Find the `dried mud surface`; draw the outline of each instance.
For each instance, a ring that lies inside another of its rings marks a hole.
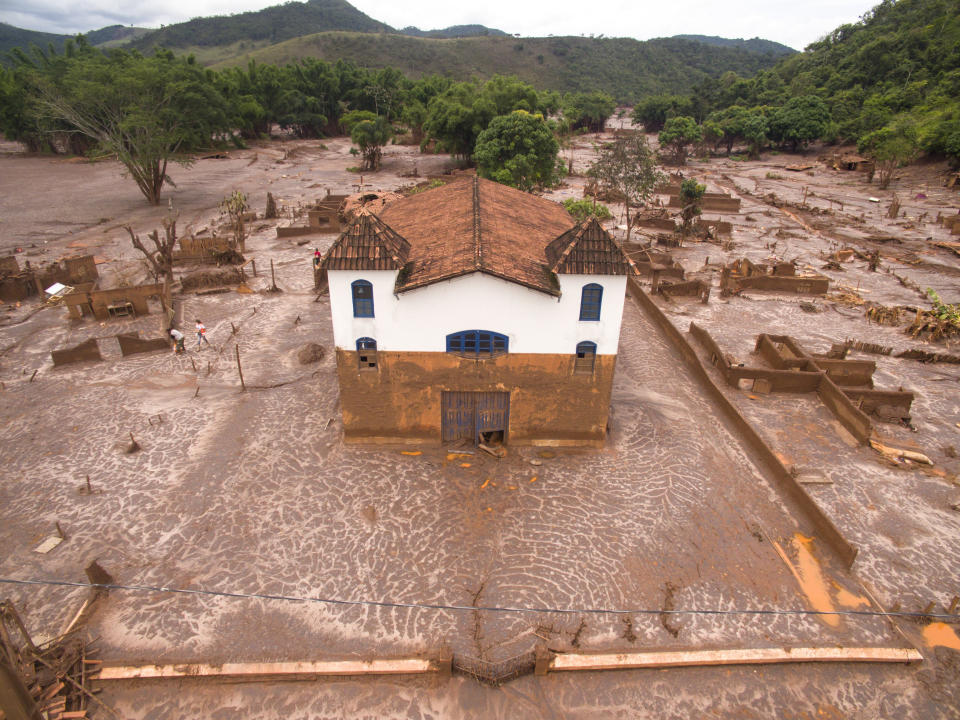
[[[332,348],[328,302],[312,293],[311,247],[327,248],[333,235],[277,240],[273,222],[256,221],[246,248],[261,270],[248,293],[179,296],[189,353],[121,357],[113,335],[138,329],[144,338],[159,335],[159,318],[70,323],[64,311],[26,303],[0,315],[0,532],[2,577],[83,579],[82,568],[95,557],[120,583],[297,597],[545,608],[851,609],[874,606],[867,597],[912,610],[957,594],[956,462],[940,449],[958,441],[957,367],[878,357],[877,385],[915,388],[914,433],[902,428],[933,457],[941,476],[888,468],[869,450],[849,446],[814,397],[729,394],[775,449],[797,465],[822,470],[834,483],[809,490],[861,553],[851,573],[820,545],[796,508],[768,483],[659,331],[632,301],[626,305],[606,449],[584,453],[512,448],[504,461],[455,449],[424,448],[419,456],[342,444],[333,352],[316,364],[299,365],[296,351],[310,341]],[[241,684],[129,682],[105,689],[102,697],[124,717],[544,717],[889,717],[956,717],[956,650],[923,646],[918,623],[898,623],[926,656],[919,666],[795,666],[565,674],[521,678],[494,690],[462,677]],[[635,614],[628,627],[620,616],[388,608],[114,590],[89,623],[106,659],[142,662],[209,662],[453,654],[500,662],[543,646],[562,651],[791,646],[903,646],[904,638],[885,620],[861,617]],[[18,247],[36,261],[89,251],[99,256],[106,285],[143,274],[121,225],[146,233],[166,211],[146,205],[116,166],[21,156],[10,144],[0,147],[0,252]],[[356,186],[347,140],[334,139],[323,150],[314,142],[269,143],[177,171],[171,197],[184,229],[211,225],[222,196],[241,188],[261,211],[268,189],[288,207]],[[906,336],[867,325],[861,310],[829,302],[821,315],[801,311],[797,298],[767,294],[721,300],[716,291],[708,306],[682,300],[662,305],[681,331],[693,320],[707,327],[727,351],[748,360],[757,331],[790,333],[816,352],[847,336],[892,345]],[[760,201],[770,164],[715,160],[689,169],[720,189],[749,188],[729,252],[711,244],[686,246],[675,253],[689,270],[737,257],[765,258],[773,226],[797,235],[772,252],[817,262],[846,220],[813,232]],[[81,589],[10,585],[3,588],[38,635],[57,633],[86,595]],[[450,159],[392,146],[371,186],[389,191],[412,181],[399,177],[416,165],[421,175],[441,170]],[[837,276],[887,303],[917,303],[920,298],[889,274],[857,270],[858,261]],[[950,256],[936,249],[895,271],[927,273],[947,301],[958,289]],[[104,362],[52,368],[49,351],[99,337]],[[47,556],[32,552],[59,520],[68,540]],[[869,211],[868,188],[845,187],[847,212]],[[197,350],[190,323],[200,317],[214,345]],[[824,170],[823,186],[835,189],[852,176]],[[552,196],[579,195],[584,179],[575,177]],[[573,150],[577,168],[590,159],[589,137]],[[238,344],[248,390],[241,392],[234,358]],[[266,293],[271,258],[282,293]],[[919,255],[925,230],[903,235]],[[124,453],[131,431],[143,450]],[[784,180],[777,195],[803,192]],[[79,493],[88,474],[96,493]],[[950,207],[931,185],[927,197]]]

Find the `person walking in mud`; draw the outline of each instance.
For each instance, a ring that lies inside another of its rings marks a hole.
[[[198,341],[197,349],[199,351],[204,341],[208,346],[210,345],[209,340],[205,337],[206,329],[203,323],[198,319],[196,321],[196,330]]]
[[[174,354],[179,354],[185,352],[184,343],[185,339],[183,333],[174,328],[170,328],[169,334],[173,342],[173,350]]]

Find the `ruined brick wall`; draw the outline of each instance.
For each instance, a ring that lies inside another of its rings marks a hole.
[[[516,444],[601,445],[605,437],[616,355],[596,355],[593,374],[574,374],[574,355],[538,354],[508,354],[485,360],[466,359],[450,353],[410,352],[377,352],[377,370],[359,370],[357,352],[337,349],[337,361],[345,435],[348,440],[380,442],[394,442],[412,439],[440,443],[442,427],[442,391],[510,391],[508,442]]]

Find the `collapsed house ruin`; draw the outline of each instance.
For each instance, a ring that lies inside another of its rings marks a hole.
[[[750,366],[732,361],[705,329],[691,322],[690,332],[707,353],[711,364],[718,369],[729,385],[763,394],[774,392],[799,393],[816,393],[825,406],[859,442],[866,444],[875,432],[869,414],[884,421],[909,422],[914,393],[901,390],[876,390],[873,385],[873,374],[876,368],[876,362],[809,354],[790,336],[758,334],[754,352],[768,367]]]
[[[746,289],[781,291],[802,294],[824,294],[829,291],[830,279],[826,276],[814,273],[797,274],[796,264],[789,262],[778,262],[770,265],[755,263],[746,258],[742,258],[723,268],[721,272],[720,289],[723,295],[736,294]]]
[[[0,300],[7,302],[20,301],[36,295],[43,296],[45,289],[57,283],[72,287],[95,283],[100,279],[94,255],[86,255],[77,257],[66,258],[56,262],[34,267],[27,260],[25,269],[21,269],[16,256],[7,256],[0,259]]]

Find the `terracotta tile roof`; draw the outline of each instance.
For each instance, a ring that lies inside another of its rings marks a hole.
[[[638,273],[634,263],[626,256],[618,242],[602,227],[595,217],[591,216],[552,241],[546,248],[546,256],[549,262],[551,271],[555,273],[571,274],[628,275]]]
[[[474,177],[467,177],[388,205],[380,214],[384,222],[410,242],[409,267],[398,281],[396,290],[400,292],[474,272],[484,272],[554,295],[560,292],[549,271],[545,249],[551,241],[571,228],[573,220],[561,205],[491,181]]]
[[[321,268],[337,270],[399,270],[407,263],[410,247],[409,242],[374,215],[361,209],[352,223],[337,239],[321,260]]]

